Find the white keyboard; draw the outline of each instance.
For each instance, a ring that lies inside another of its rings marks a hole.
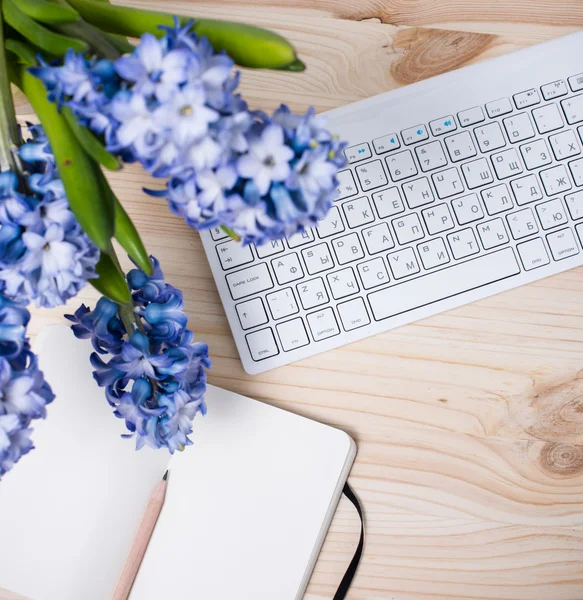
[[[349,142],[346,154],[350,165],[340,173],[336,204],[316,229],[259,247],[242,247],[217,228],[201,235],[245,370],[256,374],[583,264],[583,31],[330,111],[328,122],[330,130]]]

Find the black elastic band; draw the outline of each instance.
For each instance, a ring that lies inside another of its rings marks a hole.
[[[346,481],[343,491],[344,495],[348,498],[355,507],[359,515],[361,523],[361,528],[360,539],[355,553],[343,578],[334,596],[333,600],[344,600],[354,577],[362,555],[364,543],[364,525],[362,509],[360,504],[357,498]]]

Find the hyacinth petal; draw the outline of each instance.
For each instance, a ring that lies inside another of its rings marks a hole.
[[[152,34],[146,33],[141,38],[137,52],[139,57],[147,72],[151,72],[160,68],[162,61],[162,49],[156,37]]]

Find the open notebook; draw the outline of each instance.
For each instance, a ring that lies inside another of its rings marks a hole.
[[[134,600],[187,597],[208,600],[294,600],[302,597],[355,455],[355,445],[344,432],[210,385],[207,396],[208,415],[195,417],[193,446],[171,458],[165,451],[142,450],[135,453],[133,442],[119,438],[125,427],[112,413],[101,391],[92,380],[89,361],[90,343],[76,340],[67,327],[54,326],[42,331],[37,344],[41,365],[57,396],[45,421],[35,426],[35,450],[21,460],[0,484],[0,586],[36,600],[103,600],[111,598],[150,494],[166,469],[170,468],[170,478],[164,506],[130,597]]]

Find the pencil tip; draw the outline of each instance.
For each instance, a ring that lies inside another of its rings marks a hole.
[[[163,477],[164,482],[166,479],[167,481],[169,471],[167,469]]]

